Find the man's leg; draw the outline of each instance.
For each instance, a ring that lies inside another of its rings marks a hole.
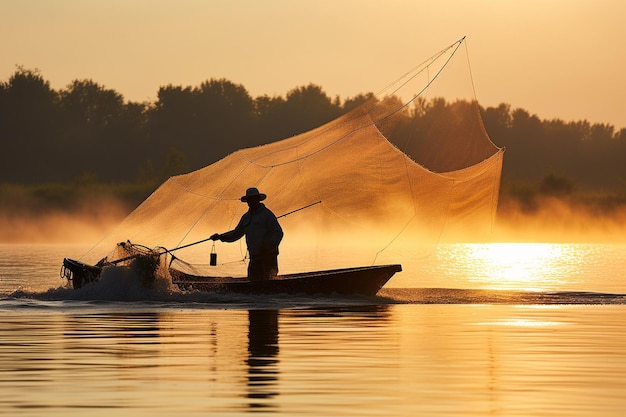
[[[261,257],[251,258],[248,267],[248,279],[251,281],[265,280],[269,280],[275,277],[278,273],[278,269],[277,256],[271,256],[267,257]]]

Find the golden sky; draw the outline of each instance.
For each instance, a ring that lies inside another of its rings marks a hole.
[[[622,42],[626,37],[626,1],[617,0],[178,0],[0,0],[0,80],[7,81],[18,65],[38,69],[56,90],[76,79],[91,79],[124,95],[126,99],[136,101],[155,100],[160,85],[196,86],[211,78],[225,78],[246,87],[253,97],[265,94],[283,96],[291,89],[314,82],[330,96],[344,99],[360,93],[375,92],[438,51],[466,35],[477,99],[486,107],[504,102],[528,110],[542,118],[611,123],[618,129],[626,127],[626,48]]]

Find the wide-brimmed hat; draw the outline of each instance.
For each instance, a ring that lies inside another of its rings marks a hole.
[[[257,196],[259,197],[259,201],[262,201],[266,199],[266,194],[260,193],[257,188],[252,187],[247,189],[246,192],[245,196],[242,196],[241,199],[242,202],[247,202],[248,198],[250,197]]]

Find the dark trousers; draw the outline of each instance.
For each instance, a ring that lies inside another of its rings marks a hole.
[[[251,258],[248,265],[248,279],[251,281],[270,280],[278,274],[278,268],[277,255],[271,255],[269,256],[263,256],[259,257]]]

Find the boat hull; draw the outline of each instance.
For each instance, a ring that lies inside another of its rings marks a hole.
[[[173,283],[183,290],[247,294],[312,294],[374,295],[381,289],[394,274],[403,270],[400,264],[359,267],[281,275],[270,280],[258,281],[250,281],[244,278],[223,278],[192,275],[170,268]]]

